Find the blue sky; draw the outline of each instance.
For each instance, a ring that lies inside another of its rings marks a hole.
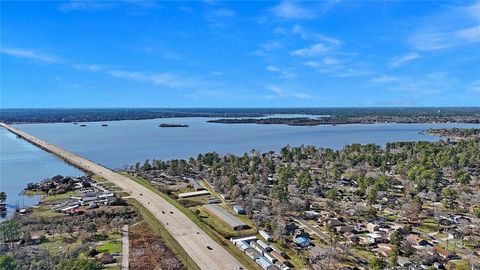
[[[2,108],[37,107],[323,107],[346,106],[480,106],[480,1],[439,1],[333,1],[313,2],[285,1],[225,2],[219,1],[185,2],[106,1],[36,2],[1,1],[1,104]]]

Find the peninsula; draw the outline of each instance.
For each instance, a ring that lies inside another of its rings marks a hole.
[[[196,264],[202,269],[233,269],[243,266],[224,249],[183,213],[164,199],[149,189],[126,177],[116,173],[109,169],[44,141],[6,124],[0,122],[0,126],[6,129],[29,142],[47,151],[52,153],[84,171],[104,178],[130,194],[130,197],[134,198],[154,215],[156,219],[162,223],[170,233],[189,255]]]

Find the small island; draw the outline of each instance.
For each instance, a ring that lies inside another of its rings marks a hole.
[[[166,128],[184,127],[189,127],[189,125],[181,124],[175,124],[163,123],[159,125],[159,127]]]

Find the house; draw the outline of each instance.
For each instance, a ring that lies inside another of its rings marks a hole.
[[[274,239],[264,230],[259,230],[258,233],[267,241],[271,241]]]
[[[302,247],[308,247],[310,244],[310,239],[306,236],[298,236],[294,238],[294,242],[299,246]]]
[[[439,246],[434,246],[433,248],[433,252],[442,258],[446,260],[452,259],[456,256],[455,255],[453,252],[449,252],[449,251]]]
[[[380,229],[379,225],[372,223],[368,223],[366,226],[367,230],[372,233],[377,232],[375,231],[379,231],[379,227]]]
[[[258,240],[256,241],[258,245],[259,245],[265,250],[269,252],[270,250],[271,252],[271,249],[269,245],[263,241],[262,240]]]
[[[390,244],[378,244],[378,246],[377,251],[382,255],[386,257],[387,257],[393,252],[394,248],[394,246]]]
[[[275,251],[273,251],[270,253],[272,257],[273,257],[278,261],[282,263],[282,264],[286,262],[286,260],[282,255]]]
[[[327,221],[325,225],[327,226],[334,227],[341,226],[345,224],[341,221],[337,219],[333,218]]]
[[[256,250],[253,248],[248,248],[243,252],[245,252],[247,256],[253,260],[254,260],[261,256],[261,253],[260,253]]]
[[[422,246],[424,246],[428,244],[428,240],[427,242],[426,240],[421,238],[417,235],[413,234],[409,234],[406,238],[407,242],[408,242],[413,245]]]
[[[335,228],[338,233],[342,233],[351,232],[355,229],[351,226],[349,225],[341,225],[343,226],[339,226],[335,227]]]
[[[285,227],[286,231],[290,234],[293,234],[295,231],[296,230],[299,228],[295,223],[292,222],[288,224]]]
[[[262,256],[261,256],[256,259],[255,258],[255,262],[261,266],[262,268],[266,270],[268,267],[272,265],[272,263],[266,258]]]
[[[245,210],[242,206],[238,205],[233,205],[232,207],[235,213],[240,215],[244,215],[245,214]]]
[[[220,203],[220,199],[219,199],[215,197],[212,197],[208,199],[208,204],[213,204]]]
[[[461,238],[462,234],[459,231],[455,230],[449,230],[448,233],[448,238],[453,239],[457,239]]]
[[[203,209],[211,215],[222,221],[226,224],[232,229],[235,230],[239,230],[244,229],[248,227],[248,225],[222,207],[221,207],[217,204],[205,204],[207,205],[203,205]]]
[[[373,244],[378,243],[382,241],[383,241],[383,236],[381,234],[375,233],[370,233],[366,234],[367,238],[366,237],[368,245],[369,244]]]
[[[95,256],[95,259],[103,264],[108,264],[117,262],[116,261],[116,260],[110,253],[106,252],[102,253],[100,253]]]
[[[306,218],[313,219],[318,217],[319,215],[319,213],[315,211],[311,211],[311,210],[309,211],[305,211],[305,214],[304,214]]]
[[[409,267],[411,265],[411,261],[406,257],[399,256],[397,259],[397,263],[401,266],[405,268]]]

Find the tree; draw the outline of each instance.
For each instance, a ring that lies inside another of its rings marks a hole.
[[[87,232],[91,233],[95,233],[97,232],[97,228],[95,224],[93,223],[89,223],[86,228]]]
[[[0,192],[0,203],[4,203],[7,199],[7,194],[4,192]]]
[[[17,269],[17,264],[13,258],[9,256],[5,255],[0,255],[0,269],[5,270],[13,270]]]
[[[309,173],[305,171],[304,171],[302,172],[301,172],[297,179],[297,185],[300,189],[303,193],[304,192],[311,186],[312,182],[312,181],[311,177]]]
[[[442,189],[443,203],[446,208],[451,209],[455,209],[458,204],[457,202],[458,196],[458,195],[457,191],[451,188],[447,187]]]
[[[55,268],[55,270],[98,270],[103,269],[103,265],[99,262],[89,259],[67,259],[69,260],[64,260],[59,263]]]
[[[401,244],[402,237],[400,233],[399,232],[395,230],[391,235],[390,238],[392,246],[393,244],[396,248],[400,248]]]
[[[385,263],[381,258],[377,257],[372,257],[369,261],[368,263],[369,269],[376,270],[381,270],[385,268]]]

